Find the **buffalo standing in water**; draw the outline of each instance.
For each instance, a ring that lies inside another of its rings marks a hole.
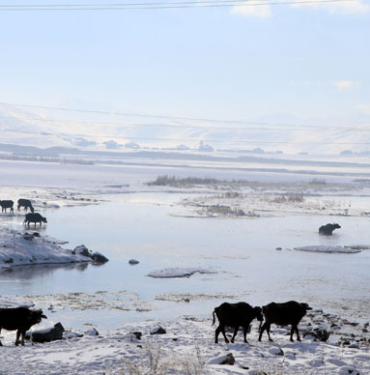
[[[319,228],[319,234],[326,235],[332,235],[332,234],[335,229],[339,229],[342,227],[338,224],[336,223],[330,224],[331,223],[324,225]]]
[[[17,203],[18,203],[18,206],[17,208],[19,211],[22,206],[26,212],[28,209],[29,208],[32,213],[34,213],[34,209],[30,200],[26,199],[19,199]]]
[[[47,219],[38,213],[28,213],[27,215],[26,213],[25,219],[23,224],[29,226],[31,222],[35,224],[40,223],[40,227],[42,224],[42,222],[47,223]]]
[[[12,200],[0,200],[0,205],[2,208],[2,212],[6,211],[4,212],[6,213],[7,208],[10,208],[11,213],[12,212],[14,211],[13,207],[14,203]]]

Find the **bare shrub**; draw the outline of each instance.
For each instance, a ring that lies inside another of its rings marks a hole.
[[[115,372],[115,374],[130,375],[165,375],[169,372],[170,362],[171,361],[162,359],[162,350],[160,346],[154,347],[149,343],[146,343],[144,347],[145,351],[140,354],[140,358],[136,361],[131,361],[127,359],[123,359],[123,368],[121,372]]]
[[[213,205],[215,206],[210,206],[204,207],[202,211],[200,213],[203,215],[211,215],[232,216],[237,216],[235,217],[242,216],[247,216],[247,214],[241,209],[237,208],[233,208],[229,206],[219,205]]]
[[[244,195],[238,192],[227,192],[221,196],[221,198],[234,199],[238,198],[242,198],[243,196]]]
[[[314,178],[309,181],[309,184],[316,185],[326,185],[327,183],[325,179],[319,178]]]
[[[191,357],[185,358],[182,361],[182,365],[183,373],[187,375],[200,375],[204,374],[204,370],[206,365],[206,360],[203,349],[202,350],[198,343],[195,343],[195,355]]]
[[[206,359],[203,348],[195,342],[194,354],[190,354],[185,356],[180,356],[176,354],[171,355],[171,359],[162,359],[162,350],[161,346],[153,347],[150,343],[146,343],[143,351],[140,355],[140,359],[134,360],[123,359],[123,365],[122,369],[113,371],[111,375],[165,375],[176,369],[177,370],[181,370],[181,373],[185,375],[205,375]],[[108,370],[107,374],[111,374]]]
[[[278,197],[274,198],[273,202],[276,203],[282,204],[289,203],[303,203],[305,199],[303,195],[298,195],[284,196],[285,195]]]
[[[151,186],[160,186],[183,187],[202,186],[210,186],[215,189],[219,187],[228,188],[232,188],[234,189],[247,186],[256,185],[257,183],[246,180],[219,180],[214,178],[200,177],[190,177],[182,178],[173,176],[163,175],[164,176],[159,176],[153,181],[147,182],[146,185]]]
[[[156,180],[151,182],[148,182],[147,185],[150,186],[172,186],[174,183],[176,179],[173,175],[173,177],[171,177],[167,175],[162,175],[164,176],[158,176]]]
[[[210,206],[203,206],[201,210],[197,211],[198,214],[202,216],[213,217],[219,216],[234,217],[258,217],[260,216],[253,211],[248,211],[247,212],[242,209],[238,208],[233,208],[229,206],[221,205],[212,205]]]
[[[256,375],[285,375],[287,374],[285,370],[285,355],[283,355],[283,360],[276,363],[277,362],[271,361],[265,361],[261,363],[258,370]],[[304,373],[301,374],[304,375]]]
[[[163,175],[165,176],[158,176],[156,180],[151,182],[146,183],[149,186],[162,186],[183,187],[187,187],[197,185],[209,185],[218,184],[224,182],[215,179],[209,178],[200,178],[194,177],[180,178],[173,176]]]

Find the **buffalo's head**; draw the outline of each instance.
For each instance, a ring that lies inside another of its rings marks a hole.
[[[258,306],[256,307],[253,308],[253,309],[256,319],[261,322],[263,321],[262,308]]]
[[[306,310],[312,310],[312,306],[311,308],[307,303],[300,303],[301,306]]]
[[[29,318],[30,322],[33,324],[37,324],[41,322],[43,317],[45,319],[47,319],[48,318],[44,315],[42,310],[40,309],[36,309],[38,310],[31,310],[31,314]]]

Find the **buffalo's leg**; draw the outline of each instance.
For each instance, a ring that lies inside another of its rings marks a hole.
[[[220,332],[222,332],[224,338],[226,343],[229,343],[229,341],[227,337],[226,336],[225,331],[225,327],[221,325],[219,325],[216,330],[215,335],[215,343],[218,343],[218,337]]]
[[[220,328],[219,330],[220,327],[217,327],[215,331],[215,343],[218,343],[218,337],[220,332]]]
[[[300,341],[301,341],[299,333],[298,327],[299,326],[295,325],[295,331],[297,336],[297,340]]]
[[[270,332],[271,323],[268,323],[266,326],[266,333],[267,331],[269,341],[273,341],[271,337]]]
[[[244,343],[248,343],[247,339],[247,335],[249,327],[249,325],[245,325],[247,326],[243,326],[243,333],[244,339]]]
[[[15,345],[18,346],[19,342],[20,332],[21,334],[20,330],[17,330],[16,335]]]
[[[26,331],[22,331],[21,334],[21,345],[24,346],[25,344],[25,337]]]
[[[257,340],[261,341],[264,330],[265,331],[267,323],[265,322],[260,328],[260,330],[259,339]]]
[[[270,333],[270,329],[271,323],[265,322],[262,326],[261,328],[259,338],[259,340],[260,342],[264,331],[266,330],[266,333],[267,331],[269,341],[274,341],[271,338]]]
[[[234,327],[234,331],[233,335],[231,339],[231,343],[234,343],[234,340],[238,331],[238,328],[240,327]]]

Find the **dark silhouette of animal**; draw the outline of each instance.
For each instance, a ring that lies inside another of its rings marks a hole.
[[[35,223],[35,227],[37,223],[40,223],[40,227],[42,224],[42,222],[47,223],[47,219],[39,214],[40,213],[29,213],[25,215],[25,219],[23,224],[25,225],[27,224],[29,228],[30,222]]]
[[[25,307],[20,307],[16,308],[0,308],[0,333],[2,329],[13,331],[11,330],[16,330],[16,336],[15,345],[18,345],[20,336],[21,336],[21,345],[24,345],[24,342],[26,331],[30,329],[34,325],[40,323],[43,318],[48,319],[43,313],[42,309],[35,310],[31,310]],[[0,346],[2,346],[1,340],[0,342]]]
[[[222,332],[226,343],[230,343],[225,333],[225,327],[230,327],[234,328],[233,335],[231,339],[232,344],[238,331],[239,327],[243,327],[244,342],[247,343],[247,335],[249,327],[253,319],[257,318],[257,320],[261,321],[263,320],[261,307],[253,307],[247,303],[243,302],[232,304],[225,302],[219,306],[214,309],[213,316],[213,321],[212,326],[215,322],[215,314],[217,317],[220,325],[216,328],[215,335],[215,343],[218,343],[218,337],[220,332]]]
[[[271,324],[276,324],[282,326],[291,325],[290,341],[294,342],[293,341],[293,333],[296,332],[297,340],[300,341],[300,338],[298,329],[298,325],[300,321],[305,315],[308,310],[313,310],[307,303],[299,303],[295,301],[291,301],[284,303],[275,303],[273,302],[267,305],[262,307],[263,312],[265,321],[260,330],[259,340],[260,342],[264,331],[266,330],[269,340],[272,341],[270,334],[270,328]]]
[[[25,208],[23,209],[27,211],[28,207],[32,213],[34,213],[34,209],[30,200],[26,199],[19,199],[17,203],[18,203],[18,208],[17,206],[18,212],[22,206],[23,207]]]
[[[332,235],[332,233],[335,229],[339,229],[342,227],[338,224],[336,223],[330,224],[331,223],[324,225],[319,228],[319,233],[325,235]]]
[[[59,322],[52,327],[47,329],[32,332],[28,332],[26,335],[26,339],[29,339],[33,341],[31,342],[36,342],[41,343],[54,341],[63,339],[63,333],[65,330],[62,324]]]
[[[14,202],[12,200],[0,200],[0,205],[2,208],[2,212],[6,211],[9,207],[11,212],[15,211],[14,210],[13,208]]]

